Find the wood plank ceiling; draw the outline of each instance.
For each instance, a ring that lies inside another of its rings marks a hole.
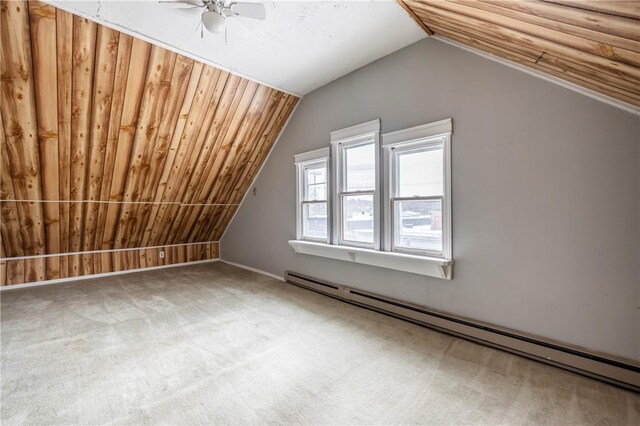
[[[29,256],[212,241],[218,241],[298,99],[290,95],[228,73],[39,2],[1,2],[1,92],[0,96],[1,208],[2,257]],[[38,258],[25,262],[25,282],[77,275],[78,265],[69,264],[62,258]]]
[[[526,66],[633,105],[640,106],[640,1],[538,0],[404,0],[398,0],[427,32],[432,32],[460,43]]]

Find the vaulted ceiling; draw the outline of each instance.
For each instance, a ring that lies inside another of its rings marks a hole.
[[[539,0],[399,0],[402,6],[414,17],[427,33],[434,33],[460,43],[556,77],[635,106],[640,106],[640,1]]]
[[[1,170],[0,189],[2,258],[210,241],[219,239],[297,102],[296,97],[228,73],[39,2],[1,2],[1,51],[0,136]],[[47,271],[47,277],[56,279],[58,271]]]
[[[294,96],[192,59],[44,3],[20,1],[2,1],[1,6],[0,161],[0,258],[39,257],[25,266],[25,281],[68,276],[76,265],[46,261],[41,256],[218,241],[299,99]],[[640,106],[640,1],[507,0],[403,0],[370,10],[390,14],[390,22],[398,22],[398,11],[411,31],[392,31],[393,42],[348,63],[353,67],[419,39],[412,18],[429,34],[433,33],[565,80],[636,106]],[[296,71],[300,78],[314,81],[305,90],[351,70],[333,68],[323,76]],[[333,5],[339,19],[348,20],[360,9]],[[320,6],[306,7],[298,13],[322,16]],[[362,37],[365,45],[373,45],[371,37]],[[113,5],[113,17],[121,9]],[[351,44],[348,51],[359,50]]]
[[[378,1],[328,0],[258,0],[266,7],[266,20],[237,18],[227,21],[227,33],[217,34],[204,33],[202,39],[198,30],[199,10],[183,9],[174,5],[151,0],[119,1],[93,0],[46,0],[45,2],[130,34],[140,36],[154,43],[180,51],[194,58],[295,95],[303,95],[365,65],[419,40],[426,36],[405,12],[392,0]]]

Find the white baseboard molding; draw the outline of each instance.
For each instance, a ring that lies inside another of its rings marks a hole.
[[[254,272],[259,274],[264,275],[269,277],[280,281],[285,282],[285,281],[284,277],[274,274],[255,268],[229,261],[222,259],[220,259],[221,262],[237,267]]]
[[[61,284],[84,280],[89,280],[106,277],[155,270],[183,266],[199,264],[217,262],[221,259],[204,259],[206,260],[201,260],[164,265],[140,268],[131,269],[120,271],[109,272],[96,274],[92,274],[79,276],[33,282],[20,284],[8,285],[0,287],[0,292],[26,288],[57,284]]]
[[[176,247],[200,245],[211,244],[217,244],[220,248],[220,241],[204,241],[206,242],[184,243],[150,246],[123,248],[111,249],[91,250],[72,252],[46,254],[23,256],[19,256],[0,258],[0,261],[9,261],[24,260],[48,258],[62,257],[66,256],[83,255],[108,253],[112,253],[143,250],[158,249],[163,249]]]

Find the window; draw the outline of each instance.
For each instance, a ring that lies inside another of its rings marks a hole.
[[[431,256],[451,259],[450,180],[449,154],[450,150],[450,121],[445,121],[383,135],[387,177],[385,196],[385,250]]]
[[[389,268],[447,279],[452,278],[451,172],[450,161],[452,121],[448,119],[390,133],[380,136],[380,120],[375,120],[331,133],[331,152],[326,148],[296,156],[298,183],[298,219],[297,240],[289,242],[296,252]]]
[[[392,223],[392,237],[391,242],[393,251],[424,252],[438,256],[442,256],[443,250],[443,224],[442,209],[444,197],[443,154],[443,139],[436,139],[409,145],[405,147],[391,147],[391,190],[390,203]]]
[[[296,156],[296,162],[298,178],[298,218],[297,239],[323,242],[329,242],[329,208],[328,204],[329,182],[329,149],[327,148]]]
[[[379,248],[380,235],[379,178],[379,119],[332,133],[331,137],[335,161],[335,227],[334,240],[337,244],[375,249]]]

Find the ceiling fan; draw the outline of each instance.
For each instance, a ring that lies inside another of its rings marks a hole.
[[[181,10],[201,12],[202,9],[201,18],[201,37],[203,37],[203,29],[205,28],[212,33],[221,33],[226,27],[226,18],[243,17],[262,20],[266,19],[266,12],[263,3],[240,2],[224,0],[161,0],[160,3],[167,3],[179,6]]]

